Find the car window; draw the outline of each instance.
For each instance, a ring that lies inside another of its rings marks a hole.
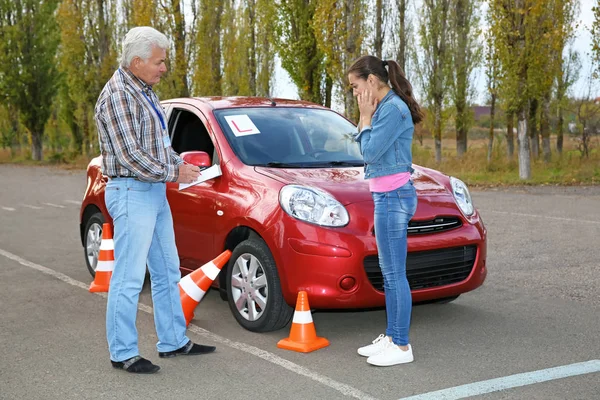
[[[186,110],[174,108],[169,121],[169,127],[171,131],[172,148],[179,154],[188,151],[203,151],[209,154],[213,160],[214,165],[216,158],[215,147],[209,134],[203,122],[193,113]]]
[[[289,167],[318,167],[338,165],[343,166],[353,166],[364,165],[357,143],[352,140],[356,127],[346,119],[331,110],[283,107],[270,107],[268,108],[244,108],[216,110],[214,114],[226,137],[237,156],[247,165],[261,165]]]

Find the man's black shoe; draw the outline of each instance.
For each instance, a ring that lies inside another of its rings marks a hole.
[[[111,360],[112,366],[115,368],[124,370],[131,373],[145,374],[149,374],[154,373],[160,370],[159,366],[155,365],[150,361],[139,356],[135,356],[131,358],[122,362],[116,362]]]
[[[167,352],[159,352],[159,357],[163,358],[167,358],[174,357],[178,355],[197,355],[210,353],[215,351],[216,347],[212,346],[207,346],[193,343],[191,340],[188,343],[179,349],[173,351]]]

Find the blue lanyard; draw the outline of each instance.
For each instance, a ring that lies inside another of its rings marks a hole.
[[[153,102],[142,90],[141,92],[150,104],[157,115],[160,121],[162,129],[166,131],[166,126],[163,118],[162,115]],[[126,74],[119,67],[119,72],[124,76],[126,76]]]
[[[164,120],[161,113],[160,112],[156,107],[152,100],[142,91],[142,93],[144,96],[148,101],[157,115],[159,119],[163,130],[166,130],[166,128]]]

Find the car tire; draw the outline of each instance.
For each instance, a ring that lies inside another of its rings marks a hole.
[[[227,267],[227,273],[226,282],[228,301],[231,311],[238,323],[247,330],[255,332],[266,332],[279,330],[286,326],[292,318],[293,310],[285,301],[283,297],[276,265],[270,250],[264,241],[257,237],[252,237],[237,245],[233,251]]]
[[[92,277],[95,277],[95,271],[97,264],[99,251],[102,238],[102,228],[105,221],[102,213],[96,212],[87,220],[84,231],[83,240],[84,254],[86,265]]]

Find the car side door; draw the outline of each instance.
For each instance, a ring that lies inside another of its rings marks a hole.
[[[214,245],[214,227],[218,224],[216,210],[216,199],[219,195],[215,187],[220,177],[194,185],[183,190],[179,190],[179,184],[171,183],[167,184],[167,196],[172,211],[176,241],[182,269],[191,271],[201,266],[215,257],[218,253]],[[213,165],[219,163],[218,151],[209,132],[207,119],[197,108],[183,103],[172,103],[169,124],[172,146],[175,151],[180,154],[189,151],[206,151],[209,155]]]

